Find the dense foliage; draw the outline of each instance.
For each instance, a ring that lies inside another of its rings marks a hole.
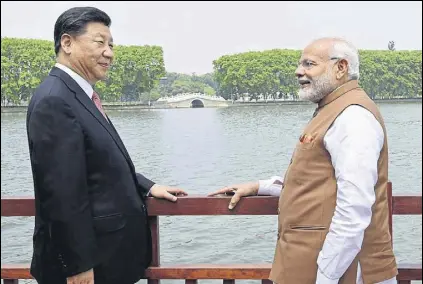
[[[223,56],[213,62],[215,73],[215,79],[218,85],[218,93],[229,99],[236,99],[249,93],[249,99],[256,99],[261,95],[264,99],[275,98],[285,98],[290,97],[295,99],[298,87],[294,73],[302,52],[298,50],[286,50],[276,49],[259,52],[249,52]],[[393,98],[422,97],[422,51],[404,51],[382,50],[378,51],[360,50],[360,84],[372,98],[388,99]]]
[[[114,63],[106,80],[98,83],[96,87],[104,102],[154,101],[161,97],[172,96],[183,93],[203,93],[209,95],[220,95],[227,99],[237,99],[241,97],[252,99],[275,99],[280,98],[295,99],[298,87],[294,73],[301,54],[301,50],[289,50],[277,49],[258,52],[248,52],[222,56],[213,62],[214,74],[198,75],[194,74],[190,75],[166,72],[164,63],[162,47],[156,46],[116,46]],[[54,46],[52,41],[30,39],[1,38],[1,104],[5,105],[26,103],[35,89],[48,74],[55,61]],[[422,97],[422,51],[398,51],[393,48],[389,50],[379,51],[360,50],[360,64],[361,85],[371,97],[384,99],[418,97]]]
[[[1,95],[2,105],[13,104],[18,104],[23,102],[27,102],[35,89],[48,74],[55,62],[54,46],[52,41],[28,39],[1,38]],[[107,79],[96,84],[96,90],[102,95],[102,100],[111,102],[118,101],[134,101],[138,100],[142,94],[150,92],[158,83],[160,78],[165,75],[165,71],[162,48],[158,46],[116,46],[114,50],[115,54],[115,60],[111,68]]]

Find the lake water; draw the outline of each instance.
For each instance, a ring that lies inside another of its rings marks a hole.
[[[293,148],[302,128],[309,119],[314,109],[314,105],[283,105],[279,106],[250,106],[225,108],[140,110],[108,111],[128,150],[138,171],[159,183],[182,187],[191,194],[206,194],[228,184],[267,178],[276,175],[282,175],[289,162]],[[255,263],[272,262],[277,226],[277,216],[190,216],[186,217],[160,217],[161,264],[216,263]],[[384,103],[379,104],[386,123],[390,153],[390,179],[393,184],[394,194],[408,193],[421,194],[422,174],[422,103]],[[1,113],[1,178],[2,196],[32,195],[32,180],[25,129],[25,113]],[[33,217],[1,217],[1,261],[9,263],[30,262],[32,250]],[[394,248],[398,262],[422,262],[422,216],[394,216]],[[184,283],[181,281],[167,281],[162,283]],[[222,283],[214,281],[206,281],[212,283]]]

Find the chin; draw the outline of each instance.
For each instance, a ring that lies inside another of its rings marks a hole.
[[[97,77],[99,81],[103,81],[107,79],[108,75],[107,77],[107,73],[99,73],[97,76]]]
[[[317,94],[311,90],[305,90],[301,89],[300,91],[299,89],[298,95],[300,99],[301,100],[305,101],[309,101],[315,103],[319,101]]]

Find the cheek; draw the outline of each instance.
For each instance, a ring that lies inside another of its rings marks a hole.
[[[308,71],[304,73],[305,76],[308,80],[313,81],[316,76],[315,72],[312,72]]]
[[[311,81],[316,81],[320,78],[325,75],[326,71],[323,69],[319,69],[317,70],[311,70],[305,74]]]
[[[94,63],[98,62],[98,54],[97,56],[98,52],[96,54],[95,50],[94,50],[90,48],[85,48],[83,51],[87,57],[87,62],[88,60],[90,64],[94,64]]]
[[[95,68],[100,67],[98,64],[100,61],[98,56],[97,55],[93,55],[91,56],[90,57],[90,61],[89,63],[92,68]]]

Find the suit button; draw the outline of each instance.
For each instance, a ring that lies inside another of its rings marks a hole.
[[[280,214],[280,208],[278,208],[277,211],[278,214]]]

